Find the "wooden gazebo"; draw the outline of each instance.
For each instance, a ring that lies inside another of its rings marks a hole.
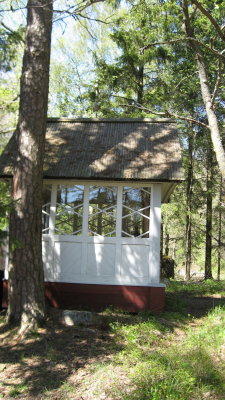
[[[46,295],[51,305],[60,308],[80,308],[101,309],[110,305],[132,311],[147,310],[159,311],[163,309],[164,301],[164,285],[160,283],[160,242],[161,202],[167,201],[176,184],[184,179],[181,164],[181,153],[176,125],[167,120],[131,119],[49,119],[47,126],[44,169],[43,214],[43,260],[45,276]],[[0,158],[0,178],[11,178],[16,151],[15,141],[13,136]]]

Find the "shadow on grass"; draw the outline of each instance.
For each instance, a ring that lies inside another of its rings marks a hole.
[[[157,354],[150,360],[148,364],[140,365],[133,371],[133,375],[131,379],[131,385],[136,388],[124,397],[127,400],[152,400],[171,399],[182,400],[210,398],[211,399],[223,400],[225,387],[224,380],[219,367],[214,365],[215,363],[213,359],[202,347],[194,352],[182,352],[182,354],[167,354],[166,357],[161,354]]]
[[[116,346],[109,331],[94,328],[82,327],[67,327],[62,325],[49,322],[46,327],[31,334],[23,341],[16,338],[10,341],[6,340],[0,350],[0,363],[4,368],[4,372],[5,382],[2,378],[5,392],[12,397],[17,397],[22,393],[35,398],[45,392],[57,390],[67,381],[68,377],[93,360],[97,361],[102,358],[119,350],[119,346]],[[1,333],[8,332],[8,327],[1,326]],[[9,376],[13,373],[13,381],[10,382]],[[1,394],[1,385],[0,387],[0,396]]]
[[[201,294],[204,289],[199,289],[200,296],[196,296],[196,290],[186,292],[182,291],[166,291],[164,312],[158,314],[149,312],[131,313],[125,313],[117,311],[113,312],[113,308],[110,313],[109,321],[113,323],[117,322],[121,324],[133,325],[151,320],[155,323],[155,328],[162,332],[173,332],[175,328],[187,326],[193,318],[198,319],[207,316],[209,312],[218,307],[225,307],[225,297],[215,297],[213,294],[205,296]]]
[[[183,291],[175,292],[167,292],[166,295],[165,306],[165,310],[171,312],[176,312],[181,313],[185,317],[190,318],[188,317],[201,318],[207,315],[210,311],[219,306],[225,306],[225,297],[216,297],[212,294],[204,295],[199,289],[199,295],[196,291],[190,292]]]

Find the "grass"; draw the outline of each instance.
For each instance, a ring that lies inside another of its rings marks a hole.
[[[93,382],[98,381],[97,397],[105,388],[103,379],[101,388],[98,376],[104,376],[113,365],[120,366],[120,370],[125,372],[130,385],[121,387],[121,382],[114,381],[113,387],[110,386],[106,393],[106,398],[111,398],[129,400],[160,400],[165,399],[182,400],[211,398],[224,400],[225,386],[225,373],[221,350],[225,344],[225,308],[219,308],[215,309],[195,327],[187,325],[184,331],[178,332],[171,332],[171,325],[167,323],[167,314],[163,314],[163,325],[157,318],[149,316],[147,321],[132,325],[113,324],[112,329],[115,334],[115,340],[123,343],[123,349],[115,355],[111,365],[102,365],[102,370],[98,369],[92,376]],[[174,323],[180,322],[179,317]]]
[[[101,400],[225,400],[225,325],[224,282],[210,282],[185,284],[173,281],[167,289],[167,309],[163,314],[155,315],[146,312],[135,315],[111,309],[105,310],[104,317],[107,322],[104,328],[92,327],[64,327],[51,323],[37,332],[30,335],[23,341],[7,332],[2,315],[0,319],[0,339],[5,340],[0,352],[0,398],[13,398],[42,400],[46,399]],[[217,298],[218,304],[212,301]],[[190,304],[194,310],[190,312]]]
[[[10,389],[9,393],[9,397],[15,398],[19,396],[23,393],[24,393],[29,389],[28,385],[21,383],[19,384],[12,385],[14,386],[14,387]]]
[[[188,283],[180,281],[175,281],[171,280],[167,288],[167,293],[171,293],[182,294],[184,293],[189,294],[192,296],[208,296],[214,294],[220,294],[221,296],[225,296],[225,281],[221,281],[209,280],[197,282],[188,282]]]

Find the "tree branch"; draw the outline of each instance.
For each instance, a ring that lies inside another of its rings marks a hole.
[[[111,23],[100,19],[94,18],[89,17],[85,15],[83,15],[80,13],[78,14],[77,14],[80,18],[84,18],[88,20],[97,22],[102,23],[107,25]],[[105,0],[101,0],[103,1]]]
[[[84,0],[74,6],[75,5],[68,7],[68,9],[61,10],[57,9],[54,10],[54,13],[67,14],[68,16],[79,15],[84,18],[81,14],[84,10],[94,4],[103,2],[106,0]],[[2,10],[0,10],[0,12],[12,12],[16,11],[23,10],[29,7],[30,6],[23,6],[15,8],[13,6],[11,2],[10,7],[10,8]],[[46,6],[51,3],[47,0],[46,0],[46,4],[43,4],[42,7],[46,7]],[[40,7],[38,6],[33,6],[33,5],[30,7],[35,8]],[[102,22],[106,23],[106,22],[98,20],[100,21],[98,22]],[[6,0],[2,0],[4,1]]]
[[[55,13],[66,14],[69,16],[78,15],[78,14],[81,15],[81,14],[84,10],[92,5],[98,3],[106,1],[104,0],[91,0],[82,2],[76,7],[74,6],[69,7],[67,10],[54,10]]]
[[[178,87],[179,87],[182,82],[188,79],[190,79],[190,76],[186,76],[182,78],[175,87],[173,91],[175,92]],[[193,74],[198,74],[199,72],[200,71],[196,71],[192,74],[195,75]]]
[[[151,47],[158,45],[176,44],[177,43],[184,41],[184,42],[189,41],[195,42],[196,43],[203,47],[218,57],[224,59],[225,61],[225,56],[222,51],[221,53],[214,49],[206,45],[194,37],[189,37],[188,35],[188,37],[177,39],[170,40],[163,42],[154,42],[147,45],[140,49],[140,52],[143,53],[143,52]]]
[[[9,32],[17,37],[19,41],[22,41],[20,42],[25,43],[24,39],[22,37],[18,32],[13,30],[5,24],[6,23],[1,22],[1,26],[3,27]]]
[[[76,21],[78,21],[83,28],[84,29],[85,29],[92,39],[93,40],[95,40],[96,42],[97,39],[88,28],[88,27],[83,24],[80,19],[81,15],[79,15],[75,14],[77,15],[72,15],[72,18]]]
[[[194,124],[196,124],[205,128],[209,129],[209,126],[207,124],[203,123],[200,121],[194,119],[190,117],[186,117],[182,116],[172,113],[171,114],[168,110],[167,113],[167,114],[172,117],[176,119],[178,119],[190,122]]]
[[[158,115],[162,117],[179,119],[182,120],[190,122],[194,124],[196,124],[205,128],[209,129],[209,126],[200,121],[194,119],[190,117],[186,117],[179,115],[178,115],[167,110],[166,110],[163,112],[159,112],[148,108],[136,102],[133,99],[120,96],[113,95],[113,97],[116,97],[131,101],[132,100],[133,102],[133,104],[120,104],[117,106],[128,107],[134,107],[155,115]]]
[[[59,17],[54,19],[54,22],[61,21],[64,19],[65,19],[72,16],[74,18],[78,18],[76,19],[82,18],[88,20],[97,22],[105,24],[109,24],[109,22],[97,18],[93,18],[86,16],[88,15],[82,15],[81,13],[66,11],[68,10],[56,10],[53,12],[60,14],[65,14],[66,16]],[[105,0],[100,0],[103,1]]]
[[[198,0],[191,0],[191,3],[196,5],[196,6],[202,13],[203,14],[207,17],[216,30],[218,34],[223,41],[225,41],[225,35],[222,30],[220,26],[211,14],[205,8]]]

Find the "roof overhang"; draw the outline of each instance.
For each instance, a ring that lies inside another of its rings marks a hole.
[[[177,129],[174,123],[165,119],[155,120],[143,118],[145,119],[68,119],[50,118],[47,125],[45,148],[44,170],[43,175],[44,179],[94,180],[134,182],[153,182],[162,184],[164,201],[167,201],[176,184],[184,180],[184,176],[181,161],[181,151]],[[15,137],[13,135],[0,158],[0,177],[9,179],[16,161],[17,150]]]

